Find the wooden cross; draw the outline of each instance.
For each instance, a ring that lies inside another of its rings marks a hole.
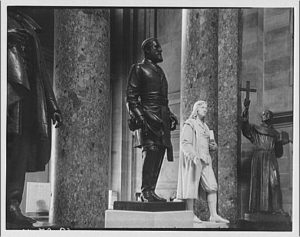
[[[258,91],[255,89],[251,89],[250,86],[250,81],[246,81],[246,88],[240,88],[241,91],[246,91],[246,99],[249,100],[250,96],[250,92],[254,92]]]

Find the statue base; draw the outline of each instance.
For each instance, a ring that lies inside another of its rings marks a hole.
[[[26,213],[26,216],[36,220],[36,222],[30,225],[27,225],[27,226],[14,223],[7,222],[6,225],[6,229],[9,230],[69,230],[72,228],[54,224],[54,223],[49,222],[49,217],[48,213],[42,213],[44,214],[38,213]]]
[[[193,228],[193,217],[194,215],[192,211],[166,211],[162,212],[158,211],[153,212],[141,211],[112,210],[106,210],[105,215],[105,228],[114,228],[112,229],[118,228],[127,229],[164,228]]]
[[[193,228],[206,229],[212,229],[217,230],[222,229],[226,229],[230,228],[230,223],[226,224],[228,223],[220,223],[205,221],[200,222],[202,223],[195,222],[194,221]]]
[[[9,230],[66,230],[70,229],[70,228],[59,226],[49,222],[39,221],[38,221],[30,225],[26,226],[13,223],[6,223],[6,229]]]
[[[114,209],[112,210],[106,210],[105,215],[105,228],[124,228],[128,229],[135,228],[133,229],[150,228],[193,228],[193,216],[194,216],[192,211],[187,211],[184,202],[145,202],[115,201],[113,205]]]
[[[292,230],[292,226],[291,217],[288,215],[283,214],[261,213],[245,213],[244,215],[244,219],[240,221],[240,228],[244,230],[262,230],[271,231],[275,230],[280,231],[290,231]]]
[[[186,207],[185,202],[148,202],[128,201],[115,201],[113,205],[113,209],[116,210],[138,211],[160,212],[165,211],[179,211],[186,210]]]
[[[291,222],[291,220],[290,216],[282,214],[278,214],[258,213],[245,213],[244,218],[246,221],[257,222],[269,222],[278,223],[287,222]]]

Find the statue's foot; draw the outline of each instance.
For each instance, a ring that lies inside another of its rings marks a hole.
[[[222,216],[216,215],[212,216],[210,216],[209,220],[210,222],[221,223],[230,223],[229,220],[226,219],[221,217]]]
[[[194,214],[193,222],[196,223],[202,223],[202,220],[200,219],[195,215]]]
[[[144,202],[154,202],[156,201],[154,197],[152,195],[151,191],[143,191],[141,195],[141,201]]]
[[[31,225],[37,221],[33,219],[25,216],[22,213],[19,206],[19,202],[14,200],[9,203],[7,210],[7,226],[11,226],[13,228],[30,228],[34,227]]]
[[[34,219],[26,216],[24,217],[31,223],[33,223],[31,224],[38,222]]]
[[[185,202],[181,199],[178,199],[176,198],[172,201],[175,202]]]
[[[167,200],[161,197],[159,197],[152,189],[151,193],[154,198],[155,199],[160,202],[166,202]]]
[[[278,209],[278,210],[272,212],[272,214],[277,215],[289,216],[289,214],[282,209]]]
[[[155,194],[156,193],[152,190],[147,190],[149,191],[143,191],[141,197],[142,202],[166,202],[166,199],[162,198]]]

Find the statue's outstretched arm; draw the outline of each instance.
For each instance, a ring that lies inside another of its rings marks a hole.
[[[246,98],[244,101],[244,109],[241,116],[241,126],[242,134],[248,139],[252,142],[253,142],[253,139],[251,125],[249,123],[249,112],[250,100]]]

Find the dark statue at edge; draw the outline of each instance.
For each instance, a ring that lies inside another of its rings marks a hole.
[[[244,104],[245,108],[242,114],[242,122],[241,126],[243,135],[255,145],[255,150],[252,157],[251,166],[250,196],[249,199],[249,212],[254,213],[285,214],[282,208],[282,194],[280,186],[280,179],[279,168],[277,158],[280,158],[283,154],[283,145],[289,143],[288,134],[283,132],[281,137],[279,132],[275,130],[272,124],[273,113],[269,110],[263,111],[261,117],[262,121],[261,125],[249,124],[249,110],[250,100],[245,98]]]
[[[164,202],[167,200],[155,194],[155,190],[163,159],[165,152],[167,152],[167,157],[168,161],[173,161],[173,150],[171,140],[170,131],[175,130],[178,123],[176,116],[170,110],[168,106],[168,84],[163,69],[156,64],[163,61],[161,46],[156,38],[148,38],[142,43],[142,47],[145,57],[142,62],[132,65],[128,78],[127,93],[127,104],[130,116],[129,125],[130,130],[138,132],[138,142],[137,147],[143,148],[143,154],[142,183],[141,192],[142,190],[141,200],[147,202]]]
[[[62,117],[59,109],[50,83],[42,53],[39,39],[37,33],[41,31],[41,27],[31,18],[14,7],[9,7],[8,12],[7,53],[7,146],[6,204],[6,218],[7,228],[19,229],[22,228],[30,228],[35,221],[34,219],[24,216],[21,211],[19,206],[22,200],[22,195],[24,187],[25,177],[25,172],[32,172],[43,171],[50,158],[51,146],[51,119],[57,128],[62,125]]]

